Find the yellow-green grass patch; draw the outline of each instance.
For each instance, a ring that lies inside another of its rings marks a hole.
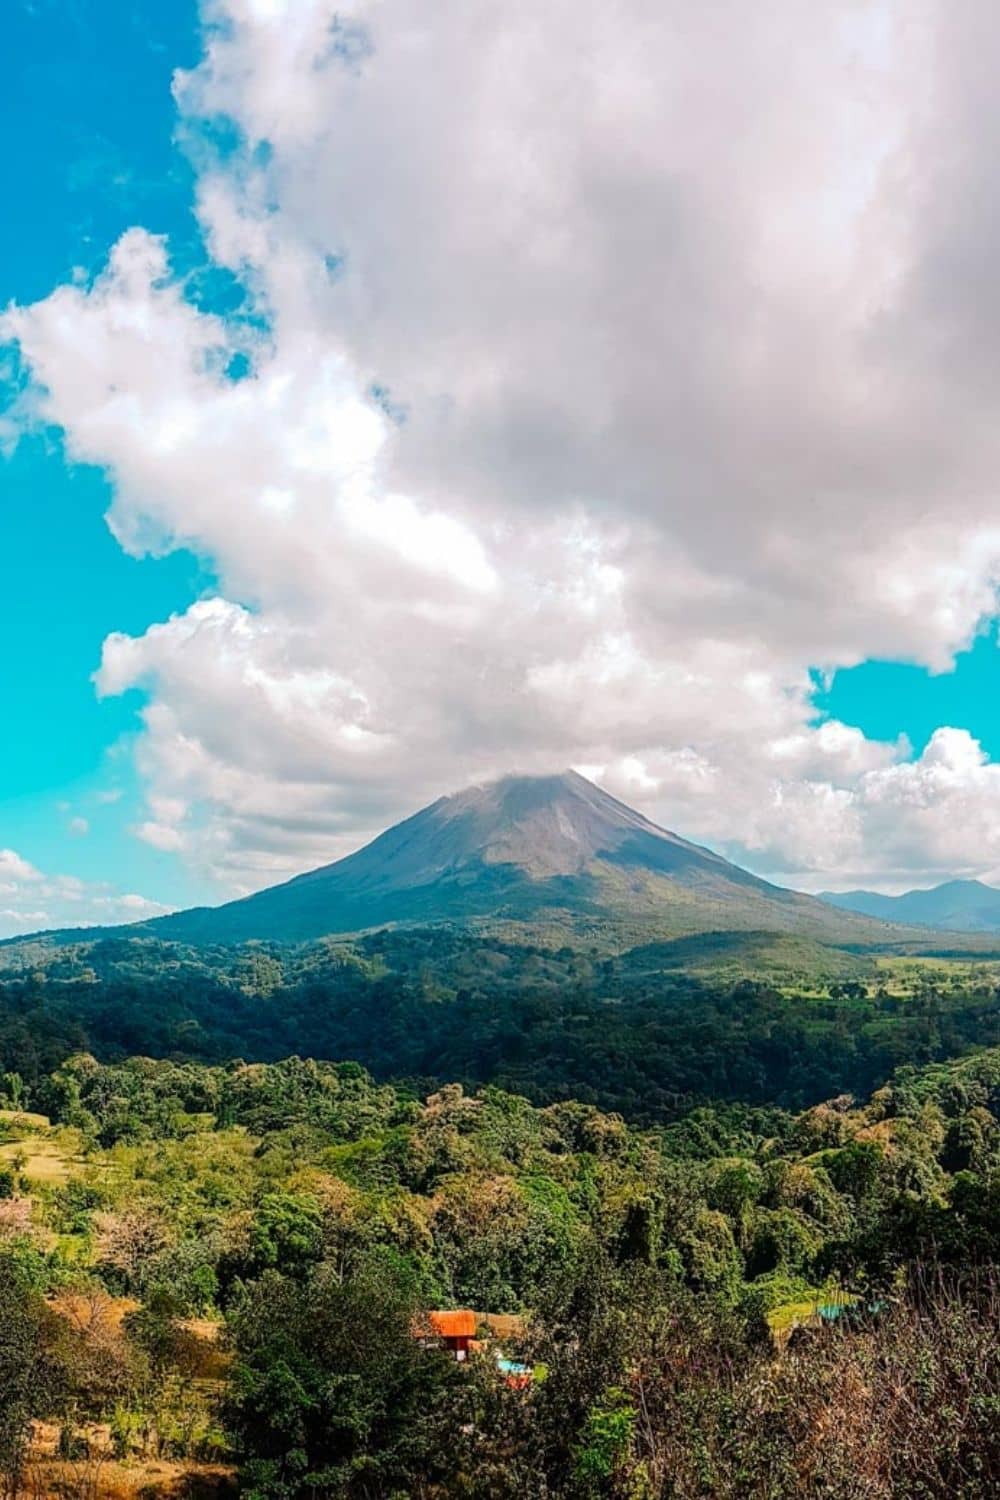
[[[58,1141],[46,1139],[29,1139],[0,1145],[0,1159],[12,1166],[19,1162],[21,1175],[29,1183],[58,1185],[67,1181],[71,1174],[72,1156],[64,1144]]]
[[[815,1316],[821,1299],[811,1298],[804,1300],[786,1303],[772,1309],[766,1314],[766,1320],[773,1334],[782,1335],[789,1333],[793,1328]]]
[[[766,1320],[774,1336],[780,1340],[786,1337],[796,1327],[809,1322],[818,1316],[818,1308],[833,1305],[850,1306],[858,1300],[855,1296],[839,1291],[781,1304],[766,1313]]]
[[[50,1119],[45,1115],[31,1112],[11,1109],[0,1109],[0,1123],[20,1130],[33,1131],[43,1131],[50,1129]]]

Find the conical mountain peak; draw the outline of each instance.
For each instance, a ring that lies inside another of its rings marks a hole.
[[[491,864],[515,865],[535,878],[578,875],[594,858],[615,853],[627,840],[639,834],[682,847],[693,848],[625,805],[573,770],[553,774],[512,774],[441,799],[417,819],[426,819],[426,833],[434,826],[449,847],[448,862],[456,867],[468,859],[480,858]]]
[[[551,774],[513,774],[443,797],[391,828],[349,857],[222,908],[179,913],[146,925],[145,930],[184,941],[229,942],[257,939],[299,941],[397,923],[517,922],[595,928],[610,924],[662,937],[714,930],[800,931],[817,936],[859,936],[872,925],[806,896],[776,887],[656,824],[571,769]]]

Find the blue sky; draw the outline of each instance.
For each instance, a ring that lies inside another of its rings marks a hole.
[[[968,650],[959,652],[953,669],[934,673],[916,665],[874,660],[836,672],[828,690],[817,692],[816,703],[826,713],[862,729],[869,738],[889,741],[904,733],[916,753],[922,753],[939,725],[956,725],[968,729],[993,759],[1000,755],[1000,664],[995,627],[981,633]]]
[[[996,226],[971,208],[991,194],[997,153],[975,110],[981,35],[941,3],[939,52],[920,52],[907,28],[847,26],[840,0],[745,11],[724,49],[694,8],[619,0],[610,36],[599,11],[513,0],[500,26],[487,0],[449,0],[415,22],[405,0],[359,1],[346,23],[331,0],[217,0],[210,60],[194,0],[12,0],[1,23],[6,47],[0,300],[18,313],[3,360],[9,419],[0,471],[0,686],[7,730],[0,743],[0,935],[32,923],[136,914],[125,894],[165,906],[217,900],[338,856],[434,795],[501,771],[578,765],[660,821],[802,889],[867,884],[891,890],[965,873],[1000,878],[1000,703],[996,630],[995,341],[989,333]],[[675,116],[711,50],[713,90],[690,115]],[[104,521],[111,505],[124,534],[153,538],[153,555],[129,555]]]
[[[135,776],[124,742],[136,731],[140,693],[99,701],[92,682],[105,636],[112,630],[139,632],[153,621],[187,606],[205,588],[204,568],[189,553],[136,561],[119,548],[103,520],[111,492],[100,469],[66,463],[59,431],[25,438],[0,464],[0,630],[8,646],[0,658],[0,687],[7,729],[0,744],[0,841],[43,871],[66,873],[175,904],[198,898],[203,885],[175,860],[134,839],[127,830],[137,814]],[[181,243],[198,241],[191,210],[192,174],[172,138],[177,120],[169,87],[174,67],[195,62],[200,47],[194,3],[109,3],[99,0],[13,0],[2,21],[6,53],[13,63],[0,102],[0,119],[8,148],[0,156],[0,193],[15,208],[0,239],[0,301],[32,302],[72,275],[75,267],[96,268],[122,230],[142,218]],[[73,817],[91,824],[87,836],[67,832]]]

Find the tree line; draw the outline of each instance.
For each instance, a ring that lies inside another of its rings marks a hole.
[[[541,1103],[574,1098],[647,1124],[681,1118],[699,1103],[723,1100],[796,1111],[840,1092],[868,1093],[900,1066],[925,1064],[1000,1043],[1000,1000],[991,966],[970,966],[952,980],[917,967],[904,988],[886,989],[874,972],[867,980],[803,975],[801,985],[778,986],[758,979],[700,978],[678,969],[667,945],[649,945],[620,954],[540,947],[456,929],[428,927],[288,948],[264,945],[194,949],[147,939],[117,938],[60,947],[31,943],[0,950],[0,1053],[28,1084],[44,1078],[69,1054],[87,1050],[108,1061],[137,1053],[218,1063],[235,1057],[272,1062],[289,1055],[356,1059],[380,1080],[408,1080],[418,1094],[457,1080],[470,1089],[492,1083]]]

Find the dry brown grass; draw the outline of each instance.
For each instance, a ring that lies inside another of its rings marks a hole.
[[[0,1123],[7,1124],[18,1130],[28,1130],[43,1131],[50,1129],[50,1120],[48,1116],[32,1112],[9,1109],[0,1109]]]
[[[141,1500],[200,1500],[217,1500],[237,1494],[235,1471],[229,1466],[160,1460],[122,1463],[98,1454],[74,1461],[64,1461],[38,1456],[30,1462],[22,1491],[23,1500]]]

